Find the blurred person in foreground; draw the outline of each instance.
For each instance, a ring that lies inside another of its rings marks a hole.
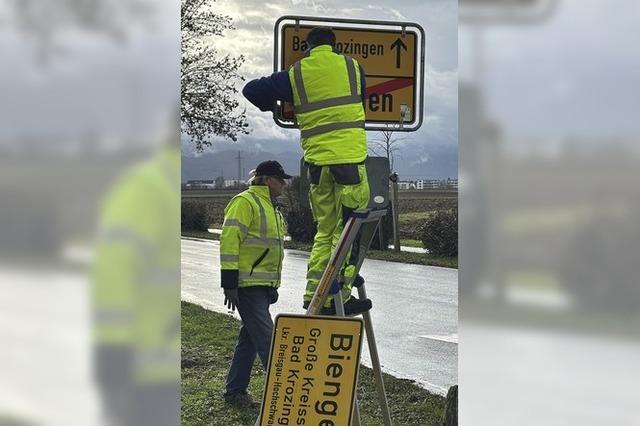
[[[272,111],[278,100],[293,103],[297,124],[301,132],[301,144],[309,171],[310,189],[309,198],[314,219],[317,223],[317,230],[309,260],[303,307],[307,310],[346,222],[354,210],[366,208],[369,200],[369,188],[365,164],[367,153],[365,126],[365,72],[355,59],[335,52],[336,35],[329,27],[315,27],[309,33],[306,40],[308,47],[305,57],[291,66],[288,71],[283,71],[249,82],[243,90],[243,95],[262,111]],[[346,315],[367,312],[372,306],[370,299],[351,298],[352,285],[363,279],[356,275],[357,241],[339,273],[338,280],[341,284]],[[333,296],[329,295],[320,313],[330,315],[335,314]]]
[[[135,167],[116,183],[104,202],[101,215],[99,235],[92,275],[92,293],[94,316],[95,368],[103,402],[103,411],[106,425],[175,425],[179,423],[180,402],[180,247],[179,242],[180,194],[179,178],[180,150],[174,146],[164,146],[153,158]]]
[[[291,178],[277,161],[264,161],[257,166],[249,188],[233,198],[225,209],[220,245],[221,283],[225,295],[224,304],[233,311],[237,308],[242,321],[237,343],[228,374],[224,398],[227,403],[243,407],[257,405],[247,392],[250,377],[256,354],[260,357],[263,366],[267,371],[273,326],[269,308],[278,298],[284,250],[285,225],[276,200],[281,194],[286,184],[286,180]]]

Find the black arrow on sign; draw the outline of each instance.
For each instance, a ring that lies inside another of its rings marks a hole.
[[[396,49],[396,68],[400,68],[400,64],[401,52],[402,49],[407,50],[407,46],[404,43],[399,37],[391,46],[391,50]]]

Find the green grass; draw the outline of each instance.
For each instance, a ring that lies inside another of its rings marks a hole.
[[[423,244],[421,240],[411,239],[401,239],[399,244],[403,247],[410,247],[423,248]]]
[[[418,221],[423,223],[433,212],[409,212],[407,213],[400,213],[398,216],[400,226],[401,225],[409,223]]]
[[[181,236],[184,237],[198,238],[205,239],[215,240],[219,240],[219,236],[218,234],[214,234],[207,231],[190,231],[182,230],[181,232]]]
[[[435,256],[424,253],[403,252],[397,253],[391,249],[386,251],[374,250],[368,250],[367,259],[372,259],[392,262],[444,267],[457,269],[458,265],[458,257],[452,257]],[[311,244],[292,241],[285,241],[285,248],[311,252]],[[422,247],[422,243],[417,240],[401,240],[402,246]]]
[[[310,243],[300,242],[291,240],[289,241],[285,241],[285,248],[303,251],[310,252],[312,247],[312,243]]]
[[[384,251],[374,250],[370,250],[367,255],[367,259],[372,259],[402,263],[415,264],[429,266],[437,266],[457,269],[458,265],[458,257],[452,257],[435,256],[423,253],[402,252],[398,253],[391,250]],[[185,237],[219,240],[219,235],[210,233],[206,231],[182,231],[182,236]],[[311,244],[294,241],[285,241],[285,248],[311,252]],[[418,241],[416,240],[400,240],[403,241]],[[411,245],[402,243],[404,245],[409,246]]]
[[[259,414],[258,409],[238,409],[225,404],[222,396],[228,367],[232,356],[239,326],[239,322],[231,316],[207,311],[198,306],[182,302],[182,426],[211,425],[253,425]],[[433,394],[419,387],[409,380],[399,379],[385,374],[384,379],[388,401],[394,425],[416,425],[425,426],[441,424],[445,399],[441,396]],[[382,421],[372,371],[361,365],[358,387],[358,395],[362,425],[383,425]],[[256,399],[260,399],[264,385],[264,371],[260,364],[256,361],[250,384],[249,392]]]
[[[562,286],[560,280],[557,275],[550,271],[540,270],[516,270],[508,273],[506,277],[506,281],[512,283],[513,286],[525,288],[538,291],[558,291]]]
[[[367,259],[373,259],[393,262],[413,264],[444,267],[457,269],[458,265],[458,257],[452,257],[436,256],[424,253],[400,252],[396,252],[392,250],[382,251],[374,250],[370,250],[367,255]]]

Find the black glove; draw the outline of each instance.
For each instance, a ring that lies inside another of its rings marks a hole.
[[[270,294],[270,304],[272,304],[276,303],[279,297],[278,290],[275,288],[271,287],[269,288]]]
[[[233,289],[224,289],[224,294],[225,296],[224,303],[227,307],[233,311],[235,311],[236,307],[239,305],[239,301],[238,290],[237,288]]]

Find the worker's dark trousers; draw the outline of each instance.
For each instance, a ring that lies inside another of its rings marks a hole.
[[[102,415],[104,422],[110,426],[173,426],[179,424],[180,414],[180,385],[177,375],[174,381],[169,380],[153,383],[137,383],[134,377],[135,373],[133,368],[135,356],[135,351],[129,346],[122,346],[98,344],[94,350],[94,361],[96,378],[102,400]]]
[[[307,274],[307,284],[304,296],[304,301],[310,301],[314,294],[349,217],[354,210],[366,208],[368,204],[370,191],[365,163],[322,166],[309,165],[309,177],[310,185],[309,198],[312,212],[314,219],[317,223],[317,230],[308,263]],[[342,291],[343,303],[351,297],[352,284],[356,274],[355,266],[349,252],[343,265],[339,265],[339,281],[343,282]],[[333,307],[333,296],[329,295],[326,299],[324,307]]]
[[[249,383],[252,367],[257,353],[260,358],[265,369],[268,370],[268,363],[273,324],[269,311],[269,307],[277,298],[275,289],[264,286],[244,288],[238,288],[239,302],[238,310],[242,320],[242,324],[234,354],[227,379],[225,395],[229,395],[246,392]]]

